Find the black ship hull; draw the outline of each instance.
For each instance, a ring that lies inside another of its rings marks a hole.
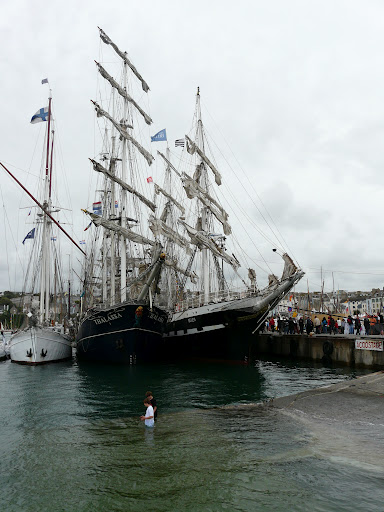
[[[240,296],[232,300],[214,302],[203,305],[186,303],[188,307],[179,312],[175,312],[166,327],[165,337],[168,353],[174,357],[240,363],[248,363],[255,358],[257,351],[257,332],[269,313],[302,276],[301,271],[263,293]]]
[[[78,359],[87,361],[107,363],[130,364],[154,362],[165,357],[163,335],[167,319],[167,313],[160,309],[155,307],[150,308],[146,303],[130,302],[103,309],[94,309],[89,311],[81,323],[76,338],[76,349]]]

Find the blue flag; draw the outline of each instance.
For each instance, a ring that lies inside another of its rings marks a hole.
[[[48,121],[48,115],[49,111],[48,107],[43,107],[45,108],[42,108],[33,115],[30,122],[31,124],[35,124],[39,122]]]
[[[151,142],[158,141],[167,141],[166,130],[167,129],[163,129],[153,136],[151,136]]]
[[[28,239],[34,239],[35,233],[35,228],[33,228],[25,237],[22,243],[24,244],[25,240]]]

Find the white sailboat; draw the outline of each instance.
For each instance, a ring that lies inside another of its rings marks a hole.
[[[51,297],[55,298],[54,294],[55,282],[55,269],[60,268],[60,261],[55,246],[57,234],[54,230],[55,225],[61,231],[81,250],[73,240],[53,217],[60,209],[54,206],[52,200],[52,182],[54,131],[52,115],[52,97],[50,92],[49,99],[49,105],[35,114],[31,121],[33,123],[43,121],[47,123],[46,130],[45,167],[42,171],[43,175],[42,183],[41,198],[37,199],[25,188],[0,161],[0,164],[37,205],[36,226],[27,234],[26,239],[32,240],[31,255],[27,274],[31,279],[30,299],[33,300],[33,292],[39,291],[39,306],[38,310],[31,304],[24,303],[24,309],[27,310],[28,326],[15,333],[10,340],[10,357],[13,362],[30,365],[44,364],[72,358],[72,345],[70,336],[64,332],[64,326],[57,323],[51,303]]]

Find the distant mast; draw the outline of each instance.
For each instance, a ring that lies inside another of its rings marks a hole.
[[[127,254],[127,247],[126,238],[121,235],[120,240],[120,298],[121,302],[125,302],[127,298],[127,268],[126,264]],[[126,203],[126,191],[123,187],[121,191],[121,198],[120,202],[121,226],[125,228],[127,226]],[[126,167],[127,155],[127,140],[123,138],[122,145],[122,169],[121,173],[122,179],[125,183],[127,180],[127,171]],[[123,124],[128,125],[127,119],[128,111],[128,102],[125,96],[123,99]],[[123,75],[123,83],[124,91],[127,92],[127,64],[124,60]]]
[[[203,271],[202,280],[202,285],[204,296],[204,302],[209,303],[210,283],[210,273],[208,253],[208,250],[205,246],[202,250],[202,267]],[[198,86],[196,97],[197,126],[196,141],[203,152],[205,151],[204,142],[203,128],[201,116],[200,95],[200,91]],[[209,233],[208,216],[208,207],[203,206],[201,210],[202,231]],[[207,170],[200,156],[200,165],[202,169],[200,185],[208,192],[208,183]]]
[[[49,321],[50,284],[50,248],[49,244],[51,229],[51,223],[48,218],[48,217],[44,212],[43,217],[42,252],[40,287],[40,322]],[[51,112],[52,94],[50,89],[48,111],[47,140],[46,156],[45,179],[43,202],[44,210],[51,212],[51,177],[52,169],[49,173],[50,151],[50,138],[51,116]]]

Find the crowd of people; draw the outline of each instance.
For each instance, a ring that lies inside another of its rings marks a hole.
[[[359,315],[344,317],[328,315],[321,318],[321,316],[302,316],[285,318],[281,317],[276,318],[272,316],[266,321],[263,327],[263,331],[276,332],[283,334],[303,334],[305,333],[309,335],[313,333],[318,334],[345,334],[364,335],[383,334],[384,322],[383,314],[366,316],[360,319]]]

